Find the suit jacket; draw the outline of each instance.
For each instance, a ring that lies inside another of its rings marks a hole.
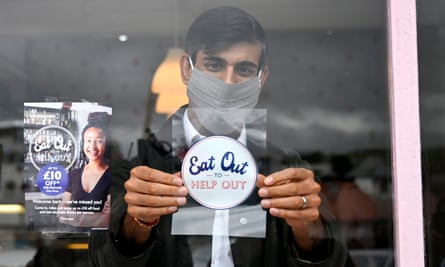
[[[152,233],[151,241],[147,245],[147,249],[140,255],[131,255],[131,250],[124,244],[119,244],[117,233],[127,208],[123,198],[124,193],[123,183],[129,176],[129,170],[134,166],[142,164],[165,171],[172,172],[180,170],[181,160],[178,156],[185,143],[182,122],[185,106],[173,115],[159,132],[157,136],[150,135],[148,139],[139,140],[138,147],[138,157],[131,162],[119,161],[112,164],[112,201],[111,226],[110,231],[98,231],[92,232],[90,240],[90,253],[92,261],[95,266],[142,266],[177,267],[194,266],[200,260],[207,262],[211,236],[197,236],[171,235],[172,216],[163,216]],[[321,266],[346,266],[348,255],[346,247],[342,242],[335,221],[321,209],[326,236],[319,248],[312,252],[304,254],[298,250],[294,243],[290,227],[282,219],[267,215],[266,238],[251,238],[241,237],[231,238],[231,246],[233,259],[235,266],[265,266],[269,267],[278,266]],[[246,125],[248,139],[247,146],[256,159],[259,171],[266,174],[283,167],[283,153],[278,149],[268,144],[267,149],[258,144],[257,140],[250,138],[248,125]],[[251,196],[244,204],[253,205],[260,202],[257,192],[253,192]],[[303,164],[299,157],[293,164]],[[202,251],[196,250],[204,247]]]

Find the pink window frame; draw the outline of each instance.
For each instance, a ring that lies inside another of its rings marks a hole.
[[[419,114],[419,98],[417,50],[416,0],[387,0],[388,38],[388,75],[392,138],[393,190],[395,262],[398,267],[414,267],[425,266],[423,215],[422,194],[420,129]]]

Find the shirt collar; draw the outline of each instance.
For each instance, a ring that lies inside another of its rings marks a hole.
[[[183,121],[184,133],[187,146],[189,147],[195,142],[200,139],[205,138],[205,136],[201,135],[192,124],[189,118],[188,113],[188,108],[187,108],[183,117]],[[244,124],[240,134],[240,135],[237,140],[244,145],[247,145],[247,137],[245,125]]]

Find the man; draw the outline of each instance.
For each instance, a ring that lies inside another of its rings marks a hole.
[[[196,244],[203,243],[206,248],[211,247],[212,253],[203,253],[206,262],[214,266],[344,266],[347,258],[346,248],[340,243],[335,226],[327,217],[320,217],[320,186],[314,179],[313,172],[305,168],[285,168],[276,170],[267,166],[278,166],[272,163],[273,159],[282,160],[281,154],[273,147],[267,147],[267,159],[265,164],[260,164],[256,190],[248,201],[255,202],[267,211],[267,230],[264,238],[241,237],[231,237],[225,241],[216,241],[210,238],[171,234],[172,214],[180,214],[192,200],[188,198],[189,191],[179,173],[181,149],[191,147],[195,136],[225,135],[239,140],[252,151],[256,149],[249,141],[249,126],[238,119],[247,116],[245,112],[239,112],[237,116],[230,112],[222,114],[218,113],[219,109],[240,110],[252,110],[257,103],[260,90],[267,78],[269,71],[266,61],[267,48],[263,29],[255,19],[240,9],[229,7],[222,7],[206,11],[195,20],[189,29],[186,40],[186,54],[181,58],[180,65],[183,82],[187,85],[189,104],[172,116],[157,136],[163,140],[140,144],[140,150],[145,150],[135,163],[114,165],[114,175],[123,176],[127,168],[131,168],[131,173],[125,184],[126,192],[113,196],[111,230],[109,234],[94,231],[90,243],[90,250],[93,263],[98,266],[196,266],[196,259],[199,255]],[[171,148],[165,151],[161,148],[168,143]],[[258,160],[259,155],[252,152]]]

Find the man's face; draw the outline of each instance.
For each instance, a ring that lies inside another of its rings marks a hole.
[[[261,72],[260,83],[258,86],[258,80],[252,80],[256,83],[247,82],[242,89],[234,86],[240,90],[232,94],[226,90],[234,88],[220,85],[222,84],[208,80],[208,84],[203,85],[202,80],[189,85],[189,81],[192,75],[192,67],[189,61],[188,55],[184,55],[181,59],[181,73],[183,81],[188,87],[187,91],[195,90],[193,94],[189,104],[191,108],[188,113],[191,122],[198,131],[203,135],[222,134],[232,136],[238,136],[245,118],[240,112],[253,108],[258,100],[258,94],[268,75],[268,67],[264,66]],[[253,44],[245,42],[241,42],[233,45],[225,49],[213,54],[206,54],[203,50],[197,51],[193,64],[195,68],[208,75],[216,78],[228,84],[235,84],[247,81],[257,77],[259,70],[259,62],[261,57],[262,49],[260,44]],[[216,94],[211,97],[208,96],[208,92],[212,92]],[[222,109],[227,109],[221,114]]]
[[[194,64],[198,69],[231,84],[245,81],[255,77],[258,75],[259,67],[259,62],[262,50],[260,44],[254,44],[243,42],[234,45],[213,55],[205,54],[203,50],[198,51]]]

